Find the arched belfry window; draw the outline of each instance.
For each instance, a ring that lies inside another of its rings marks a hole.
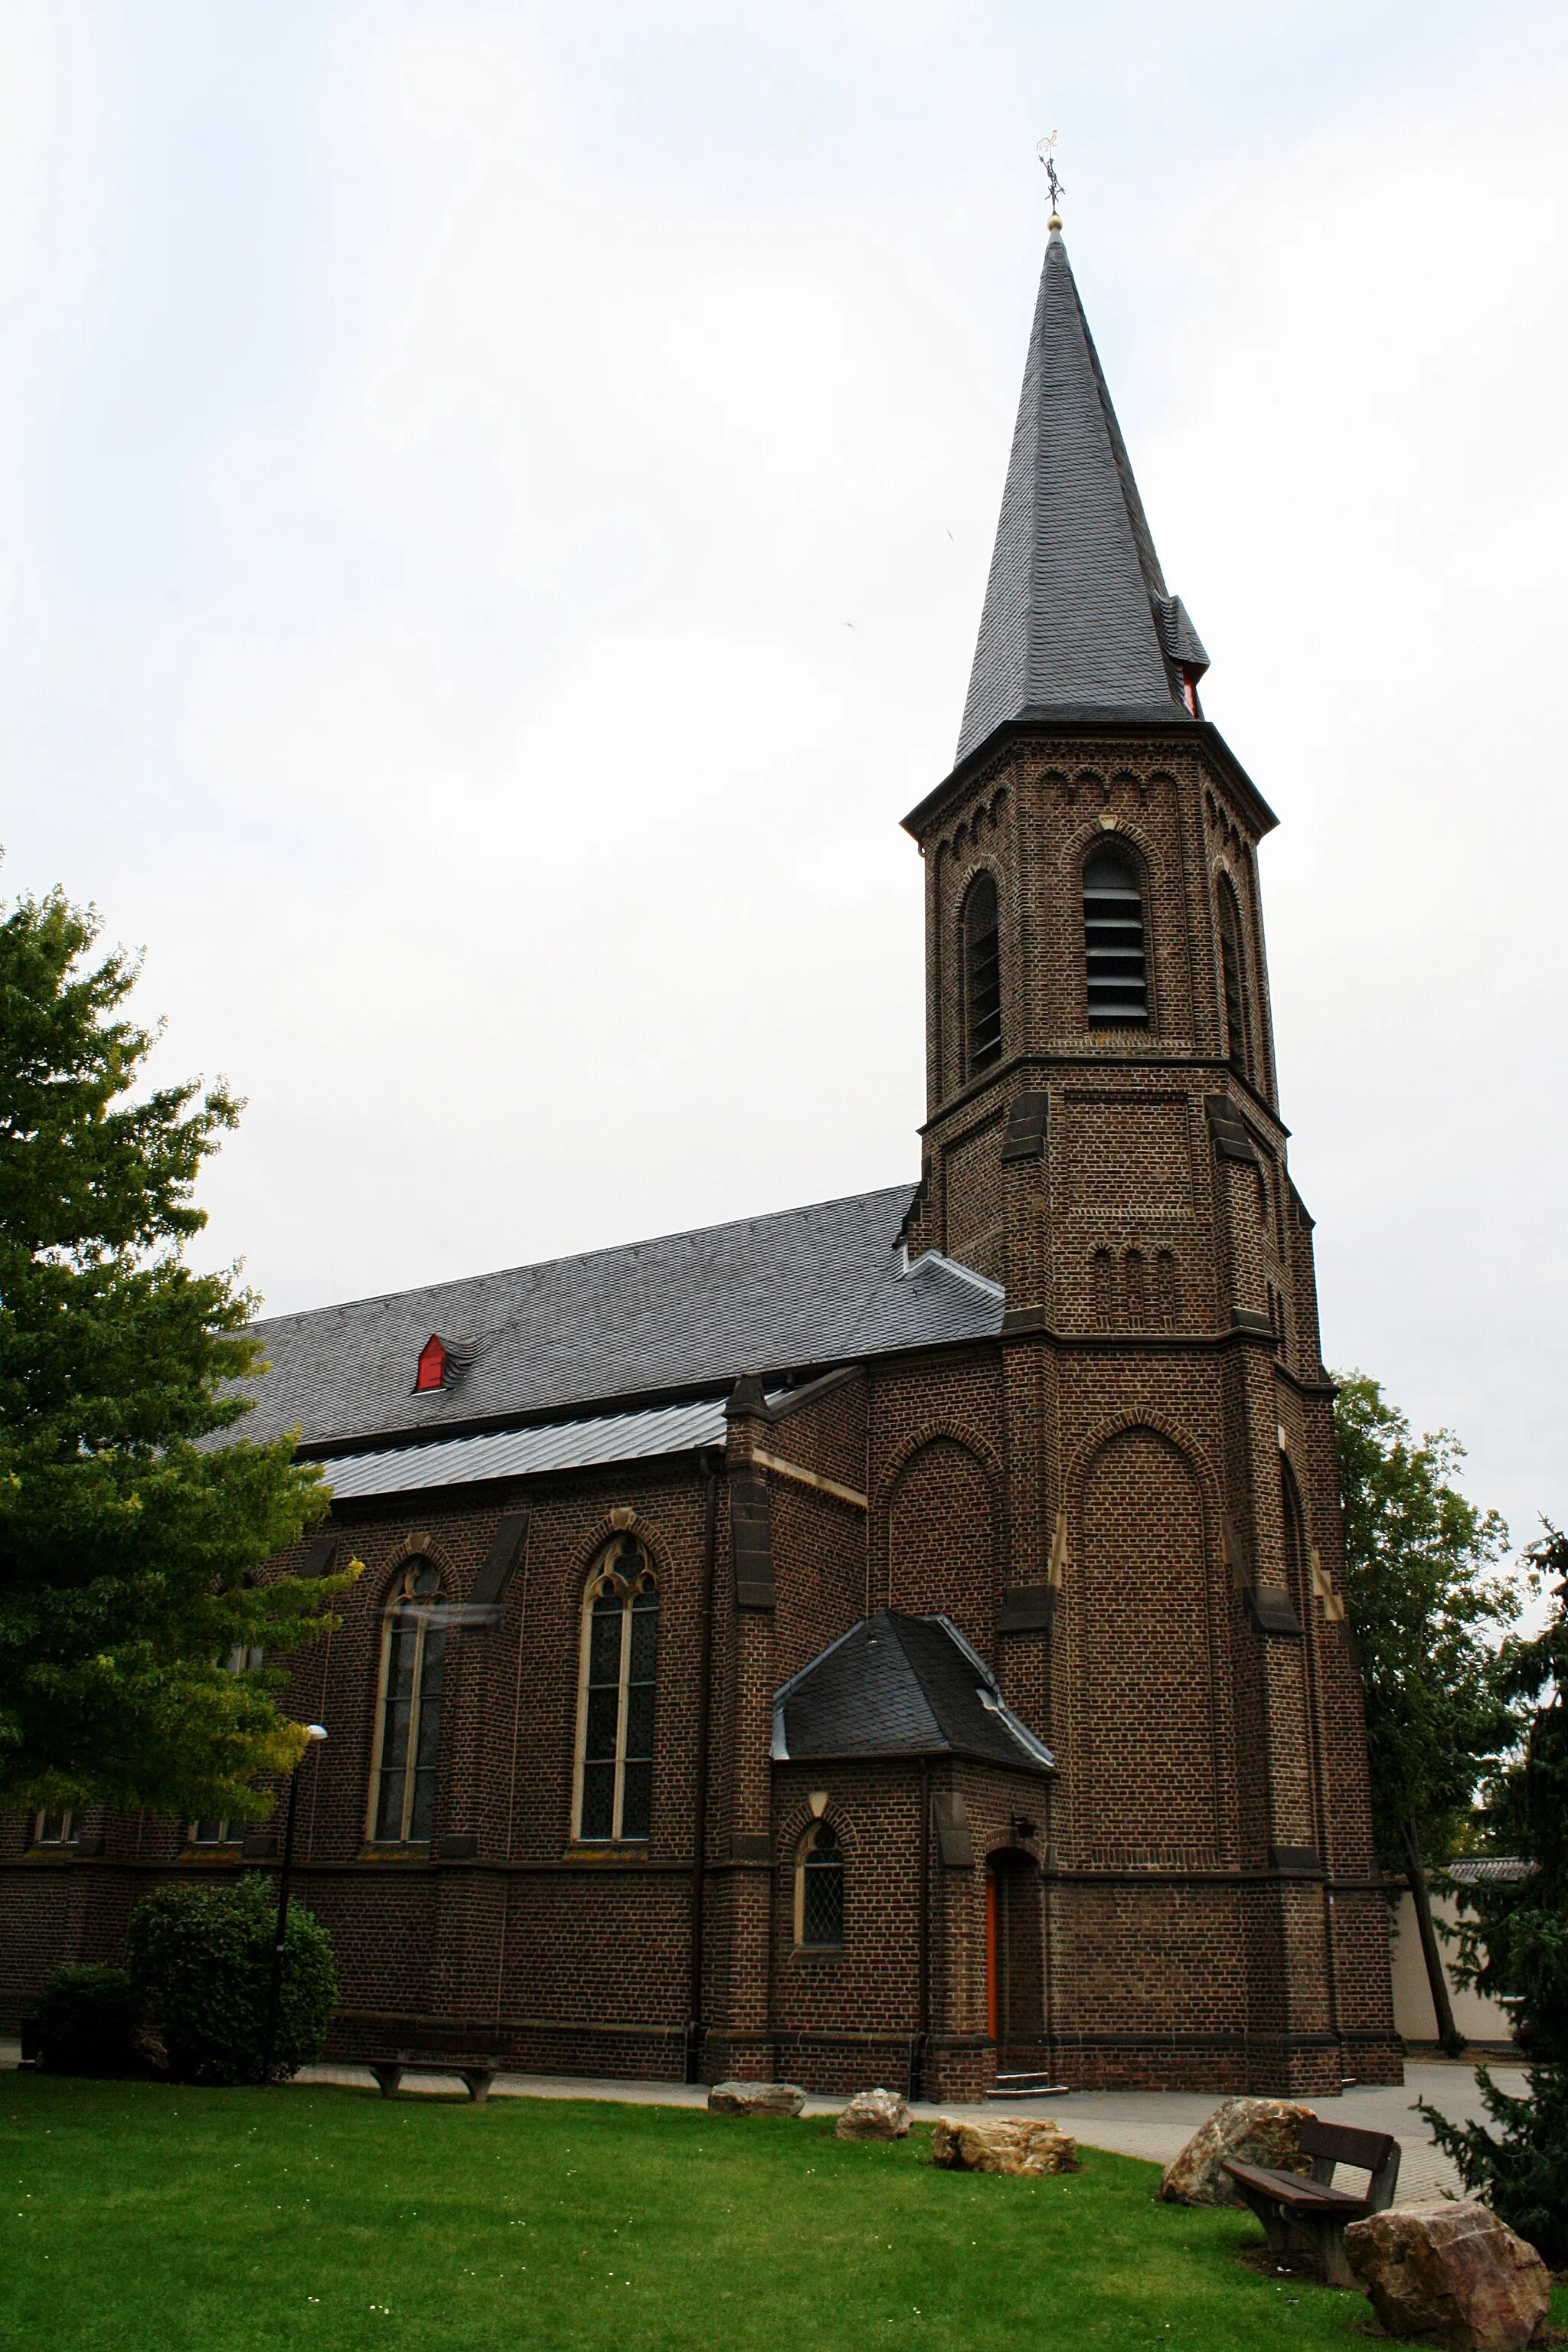
[[[426,1844],[432,1836],[446,1633],[446,1600],[437,1569],[426,1558],[411,1560],[388,1603],[384,1623],[376,1748],[373,1778],[370,1835],[375,1843]]]
[[[654,1718],[659,1606],[658,1585],[647,1552],[635,1538],[624,1537],[610,1546],[588,1580],[583,1611],[575,1836],[582,1842],[614,1843],[648,1839],[651,1815]]]
[[[1131,857],[1118,847],[1108,845],[1095,848],[1083,869],[1083,896],[1087,1015],[1091,1027],[1146,1025],[1150,1015],[1143,898],[1139,876]]]
[[[1250,1078],[1254,1069],[1250,1006],[1244,940],[1238,903],[1229,877],[1222,874],[1218,882],[1219,930],[1226,1021],[1227,1059],[1237,1073]]]
[[[965,1076],[973,1076],[1000,1059],[1003,1048],[1002,997],[998,898],[994,878],[984,870],[973,880],[963,900],[961,921],[963,1002]]]
[[[815,1822],[798,1849],[795,1876],[795,1941],[803,1948],[831,1949],[840,1948],[844,1940],[845,1893],[844,1859],[836,1832],[825,1820]]]

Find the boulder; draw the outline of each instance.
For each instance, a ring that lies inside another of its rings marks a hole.
[[[741,2116],[780,2114],[798,2116],[803,2111],[807,2095],[804,2089],[791,2084],[731,2080],[711,2087],[707,2098],[708,2112],[718,2115]]]
[[[1020,2177],[1034,2177],[1078,2169],[1076,2141],[1048,2118],[969,2123],[943,2117],[933,2127],[931,2148],[933,2162],[941,2168]]]
[[[1314,2111],[1306,2105],[1280,2099],[1238,2096],[1224,2100],[1165,2168],[1159,2191],[1163,2200],[1193,2205],[1239,2205],[1244,2202],[1223,2166],[1227,2159],[1273,2169],[1310,2174],[1310,2160],[1300,2155],[1297,2137],[1300,2124],[1314,2119]]]
[[[837,2138],[858,2140],[873,2139],[888,2140],[908,2137],[911,2125],[910,2110],[905,2100],[898,2095],[879,2087],[858,2094],[840,2114],[836,2128]]]
[[[1343,2243],[1351,2270],[1372,2300],[1379,2322],[1389,2337],[1422,2336],[1454,2352],[1510,2352],[1544,2338],[1551,2288],[1550,2273],[1538,2252],[1480,2203],[1442,2199],[1382,2212],[1346,2226]]]

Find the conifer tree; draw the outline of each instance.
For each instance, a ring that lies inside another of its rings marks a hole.
[[[1492,1846],[1531,1865],[1524,1876],[1479,1880],[1463,1888],[1460,1977],[1510,2008],[1517,2040],[1527,2060],[1528,2096],[1515,2098],[1499,2089],[1485,2067],[1477,2074],[1492,2126],[1457,2126],[1424,2105],[1436,2139],[1457,2161],[1467,2188],[1484,2190],[1494,2210],[1554,2266],[1568,2264],[1568,1536],[1548,1523],[1545,1537],[1528,1552],[1539,1588],[1551,1580],[1553,1612],[1536,1637],[1505,1643],[1497,1677],[1502,1693],[1525,1711],[1519,1748],[1489,1790],[1486,1821]]]
[[[192,1195],[200,1171],[242,1108],[224,1085],[150,1085],[146,1065],[156,1038],[125,1010],[139,968],[122,950],[90,962],[98,921],[55,892],[39,901],[24,896],[0,922],[0,1804],[63,1808],[94,1801],[246,1820],[268,1810],[252,1778],[296,1762],[305,1737],[277,1707],[278,1669],[227,1670],[235,1655],[287,1651],[325,1630],[322,1606],[347,1580],[249,1581],[249,1571],[299,1538],[329,1507],[316,1470],[293,1464],[293,1437],[261,1445],[228,1437],[248,1406],[231,1384],[260,1368],[260,1347],[246,1329],[256,1305],[233,1271],[197,1275],[184,1263],[184,1246],[206,1222]]]

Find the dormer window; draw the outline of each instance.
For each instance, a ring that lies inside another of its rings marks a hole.
[[[449,1349],[438,1335],[432,1334],[421,1350],[417,1359],[415,1393],[442,1390],[447,1384]]]

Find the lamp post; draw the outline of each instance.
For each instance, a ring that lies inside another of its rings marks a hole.
[[[278,1908],[272,1954],[264,2055],[263,2080],[268,2084],[272,2082],[280,2001],[281,1981],[287,1925],[299,1769],[306,1750],[290,1772]],[[325,1741],[328,1736],[325,1727],[317,1722],[306,1726],[307,1742],[312,1744]]]

